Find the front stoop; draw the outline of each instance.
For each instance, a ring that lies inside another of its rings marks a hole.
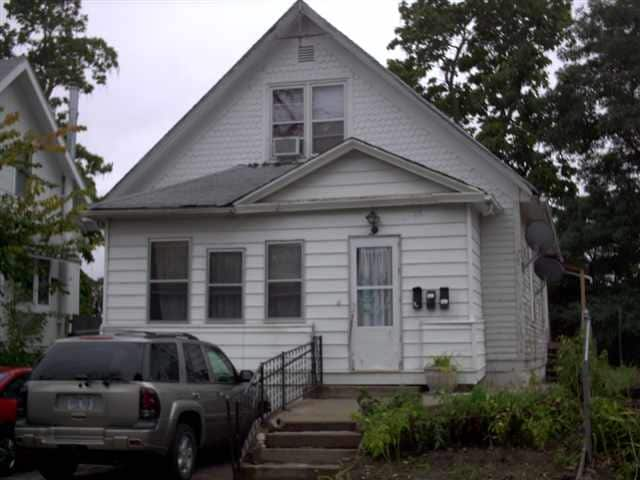
[[[361,437],[354,422],[334,421],[320,422],[293,421],[285,423],[281,427],[266,433],[265,445],[252,453],[250,462],[243,462],[241,466],[241,479],[246,480],[292,480],[317,479],[318,477],[335,475],[349,462],[355,458]]]

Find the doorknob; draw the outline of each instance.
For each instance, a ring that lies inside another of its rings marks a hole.
[[[192,397],[195,399],[200,399],[200,393],[196,392],[192,392]]]

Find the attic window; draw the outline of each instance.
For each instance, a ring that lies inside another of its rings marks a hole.
[[[299,45],[298,50],[298,62],[300,63],[309,62],[313,62],[315,58],[314,51],[314,45]]]

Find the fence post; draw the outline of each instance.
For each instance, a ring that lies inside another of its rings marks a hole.
[[[281,356],[281,408],[284,410],[286,407],[286,400],[285,369],[285,352],[282,352],[280,356]]]
[[[312,336],[311,350],[312,356],[311,360],[312,362],[311,369],[311,373],[312,385],[315,386],[318,384],[317,360],[317,336]]]
[[[319,335],[318,339],[319,347],[319,370],[320,376],[319,381],[320,385],[324,385],[323,378],[323,337]]]
[[[259,412],[260,417],[263,418],[266,413],[266,408],[264,400],[264,362],[261,362],[259,368],[259,383],[260,393]]]

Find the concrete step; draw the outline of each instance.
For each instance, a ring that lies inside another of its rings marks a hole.
[[[327,476],[330,478],[339,472],[341,468],[339,465],[316,465],[303,463],[299,464],[293,463],[267,463],[256,465],[244,463],[240,467],[240,479],[245,480],[309,480]]]
[[[336,465],[353,460],[357,453],[357,449],[333,448],[262,448],[253,453],[253,460],[258,464],[273,464],[306,463],[316,465]]]
[[[353,449],[358,448],[361,437],[359,433],[351,431],[306,431],[304,432],[273,432],[267,434],[266,443],[267,447],[272,448],[301,448],[305,447],[316,448],[334,448]]]
[[[283,422],[281,426],[277,431],[297,432],[310,431],[356,431],[358,425],[354,422],[340,421],[309,421],[295,420],[291,421]]]

